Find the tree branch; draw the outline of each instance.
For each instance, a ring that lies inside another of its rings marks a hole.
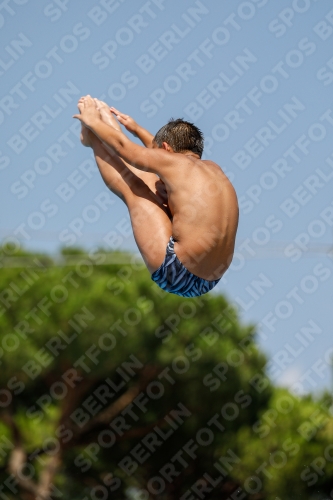
[[[18,485],[23,489],[27,491],[36,495],[37,491],[37,485],[29,478],[23,475],[22,471],[27,462],[27,457],[25,452],[23,448],[20,443],[16,443],[15,446],[10,455],[8,463],[8,469],[10,473],[14,476],[16,480]]]
[[[47,465],[43,469],[40,476],[36,492],[36,500],[48,500],[52,491],[52,482],[62,462],[61,458],[61,454],[60,452],[49,458]]]
[[[100,425],[104,425],[110,423],[111,420],[125,409],[147,386],[149,382],[157,376],[159,369],[151,365],[149,365],[142,370],[139,382],[131,387],[115,401],[105,409],[84,425],[79,434],[81,437]]]
[[[86,434],[100,425],[104,425],[108,423],[123,410],[126,408],[141,391],[141,386],[138,384],[131,387],[121,396],[113,403],[103,411],[99,413],[96,417],[91,420],[84,426],[79,434],[82,436]]]
[[[25,450],[23,449],[21,433],[10,412],[7,412],[1,415],[3,421],[8,425],[11,430],[13,438],[14,447],[10,454],[7,467],[9,472],[16,480],[18,486],[23,490],[31,494],[33,499],[38,500],[49,500],[52,487],[52,482],[61,462],[61,451],[50,457],[47,463],[41,471],[38,484],[22,473],[27,464],[30,463],[27,457]]]

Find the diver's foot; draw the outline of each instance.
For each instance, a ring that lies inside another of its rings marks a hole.
[[[120,125],[116,119],[111,112],[110,107],[104,102],[95,98],[96,105],[98,110],[99,110],[102,121],[108,125],[111,126],[117,130],[121,131],[121,129]]]

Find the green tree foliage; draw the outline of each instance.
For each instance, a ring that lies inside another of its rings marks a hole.
[[[185,299],[162,292],[150,279],[142,264],[123,254],[101,252],[88,255],[79,250],[64,253],[59,263],[46,256],[20,253],[5,261],[1,276],[1,330],[0,453],[1,481],[0,498],[34,500],[62,498],[66,500],[125,499],[137,500],[160,499],[282,500],[309,499],[314,494],[331,494],[333,465],[331,400],[328,396],[316,402],[309,397],[300,399],[283,390],[274,388],[265,375],[266,358],[256,344],[254,327],[240,324],[236,311],[223,296],[211,294],[195,299]],[[133,263],[123,265],[124,258]]]

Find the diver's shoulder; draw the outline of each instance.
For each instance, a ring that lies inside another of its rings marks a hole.
[[[201,160],[199,161],[212,169],[223,173],[223,170],[221,166],[215,162],[211,160]]]
[[[212,165],[217,167],[221,169],[221,167],[215,162],[211,160],[204,160],[200,159],[199,161],[208,165]]]

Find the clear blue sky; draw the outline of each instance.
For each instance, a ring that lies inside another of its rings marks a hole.
[[[240,202],[240,223],[234,262],[218,287],[239,309],[242,320],[258,324],[259,341],[263,349],[272,356],[269,370],[273,379],[301,393],[331,387],[329,352],[332,345],[332,300],[333,270],[332,261],[333,197],[333,149],[332,144],[333,120],[333,6],[331,0],[261,0],[224,2],[187,0],[182,2],[157,0],[135,2],[115,0],[56,0],[38,3],[10,0],[1,4],[0,17],[1,40],[0,59],[1,96],[0,109],[1,240],[8,241],[15,237],[27,248],[56,252],[64,245],[108,248],[105,237],[111,230],[119,236],[112,247],[137,251],[133,237],[122,235],[119,229],[128,212],[119,200],[102,208],[98,196],[106,190],[92,162],[91,152],[81,146],[77,137],[78,123],[72,119],[78,98],[88,93],[104,99],[155,133],[170,117],[183,117],[196,123],[206,135],[206,157],[218,162],[234,183]]]

